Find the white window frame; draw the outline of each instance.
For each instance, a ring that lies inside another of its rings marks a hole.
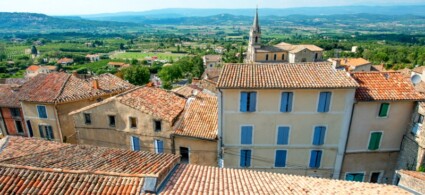
[[[381,148],[382,143],[384,135],[384,131],[380,130],[376,130],[374,131],[370,131],[368,141],[367,139],[367,143],[366,147],[367,151],[379,151]],[[374,132],[379,132],[383,133],[381,135],[378,149],[374,150],[369,150],[369,145],[372,133],[376,133]]]
[[[237,110],[238,113],[254,113],[259,112],[258,108],[259,100],[259,91],[255,90],[240,90],[239,93],[238,105]],[[246,93],[252,92],[256,92],[256,104],[255,111],[250,111],[242,112],[240,111],[241,103],[241,93],[243,92],[248,92]]]
[[[47,108],[45,105],[41,105],[37,104],[36,107],[38,116],[36,116],[40,119],[48,119],[49,117],[48,113]],[[40,114],[38,109],[39,105],[41,108],[41,106],[45,108],[46,114],[46,118],[40,118]]]
[[[322,162],[323,164],[324,154],[324,150],[322,149],[310,149],[309,152],[309,159],[307,163],[308,170],[309,169],[320,169],[322,166],[323,168],[323,166]],[[320,166],[318,167],[310,167],[311,155],[312,151],[321,151],[322,153],[322,155],[320,159]]]
[[[333,103],[334,95],[335,95],[333,90],[322,90],[318,92],[316,100],[316,109],[313,111],[320,114],[324,114],[331,113],[333,109]],[[330,92],[331,94],[329,109],[329,111],[327,112],[318,112],[320,99],[320,93],[323,92]]]
[[[322,124],[316,124],[318,125],[313,125],[312,129],[311,136],[310,144],[314,147],[318,147],[326,145],[327,140],[328,128],[329,130],[328,125]],[[313,144],[314,138],[314,136],[315,128],[319,126],[322,126],[326,128],[325,131],[324,139],[323,141],[323,145],[315,145]]]
[[[364,182],[366,177],[366,171],[358,171],[356,172],[346,172],[344,175],[344,181],[348,181],[350,180],[346,180],[347,175],[350,174],[359,174],[359,173],[363,174],[363,180],[360,182]],[[350,181],[353,182],[357,182],[355,181]]]
[[[382,179],[384,175],[385,171],[381,170],[377,171],[370,171],[369,182],[371,182],[373,172],[374,173],[380,173],[380,175],[379,175],[377,183],[380,184],[378,183],[382,183]]]
[[[295,95],[295,91],[288,91],[284,90],[286,91],[280,91],[279,96],[280,96],[278,106],[277,112],[281,113],[282,114],[286,114],[293,113],[294,111],[295,103],[296,99]],[[292,97],[292,103],[291,112],[281,112],[280,107],[281,109],[282,100],[283,96],[282,98],[282,93],[284,93],[285,92],[292,92],[293,96]],[[257,98],[258,100],[258,97]]]
[[[292,125],[277,125],[276,128],[275,133],[276,137],[275,142],[275,146],[287,146],[291,144],[291,139],[292,129]],[[285,145],[279,144],[278,143],[278,137],[279,127],[289,127],[288,142],[289,143]]]
[[[165,148],[164,148],[165,144],[164,146],[164,141],[160,139],[154,139],[154,147],[156,155],[157,154],[162,154],[160,153],[159,153],[158,148],[157,141],[162,141],[163,145],[163,150],[164,150],[163,153],[165,153]]]
[[[376,115],[377,117],[375,118],[384,119],[389,118],[389,114],[391,109],[391,103],[389,102],[380,102],[378,106]],[[384,103],[388,103],[388,108],[387,113],[385,117],[381,117],[379,116],[381,105]]]
[[[239,144],[243,146],[250,146],[254,145],[255,130],[255,126],[252,124],[241,124],[239,127]],[[242,144],[242,127],[244,127],[245,126],[251,126],[252,128],[252,133],[251,144]]]
[[[275,149],[274,151],[274,155],[273,168],[280,169],[284,169],[288,167],[288,163],[287,165],[288,159],[288,155],[289,157],[288,153],[289,155],[288,149]],[[276,155],[278,150],[281,151],[286,151],[285,166],[286,167],[278,167],[274,166],[277,164],[275,164],[277,156]]]
[[[238,157],[239,155],[238,167],[241,168],[252,168],[253,166],[253,158],[254,150],[251,148],[241,148],[239,151]],[[249,150],[251,151],[250,166],[248,167],[244,167],[240,166],[241,162],[240,159],[241,151],[243,150]]]

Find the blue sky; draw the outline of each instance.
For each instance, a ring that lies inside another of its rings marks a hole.
[[[295,7],[318,6],[332,6],[355,5],[400,5],[425,4],[425,0],[349,0],[351,1],[343,0],[0,0],[0,12],[27,12],[42,13],[52,15],[76,15],[102,13],[109,13],[133,11],[141,11],[166,8],[254,8],[258,3],[260,8],[282,8]]]

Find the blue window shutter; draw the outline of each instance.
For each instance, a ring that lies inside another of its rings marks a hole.
[[[157,144],[158,146],[158,153],[164,153],[163,142],[164,141],[158,140]]]
[[[256,101],[257,93],[255,92],[250,92],[249,94],[250,98],[249,109],[250,112],[255,112],[256,110]]]
[[[43,126],[40,125],[38,126],[39,128],[40,137],[42,138],[45,138],[44,134],[43,130],[44,132]]]
[[[282,93],[281,102],[281,106],[280,111],[283,112],[291,112],[292,110],[292,103],[293,93],[291,92],[284,92]]]
[[[286,161],[287,151],[285,150],[277,150],[276,152],[275,163],[275,167],[286,167]]]
[[[325,92],[326,95],[325,108],[324,112],[329,112],[330,107],[330,103],[332,94],[331,92]]]
[[[354,181],[354,175],[352,174],[348,174],[347,173],[346,178],[345,180],[350,181]]]
[[[322,151],[316,151],[317,155],[316,162],[316,167],[319,168],[320,166],[321,159],[322,155]]]
[[[278,127],[278,134],[277,138],[278,136],[277,144],[282,145],[287,145],[289,141],[289,129],[290,131],[289,127]]]
[[[132,136],[132,140],[133,148],[134,151],[140,151],[140,139],[138,137]]]
[[[323,126],[319,128],[321,129],[320,132],[320,140],[319,144],[322,145],[324,144],[325,135],[326,131],[326,127]]]
[[[37,106],[38,114],[39,114],[39,118],[47,118],[47,115],[45,106]]]
[[[319,97],[318,110],[316,111],[321,112],[325,112],[326,100],[327,95],[326,94],[325,92],[321,92]]]
[[[51,140],[55,139],[54,138],[53,130],[51,126],[47,126],[47,138]]]
[[[246,167],[250,167],[251,165],[251,150],[246,150]]]
[[[245,167],[246,165],[246,150],[241,150],[240,159],[240,167]]]
[[[311,151],[310,160],[309,167],[312,168],[316,168],[317,151]]]
[[[240,111],[243,112],[247,112],[247,105],[248,93],[246,92],[241,92],[240,107]]]
[[[253,135],[252,130],[253,130],[252,126],[242,126],[241,133],[241,144],[252,144],[252,133]]]
[[[288,95],[288,101],[287,108],[287,112],[292,112],[292,108],[293,96],[293,92],[289,92]]]
[[[313,145],[322,145],[320,144],[321,132],[321,128],[320,126],[316,126],[314,130]]]

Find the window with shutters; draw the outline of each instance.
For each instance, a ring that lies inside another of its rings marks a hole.
[[[46,107],[43,105],[37,105],[37,109],[39,118],[44,118],[42,119],[48,118],[47,115]]]
[[[280,145],[288,145],[289,143],[289,137],[290,131],[290,127],[286,126],[280,126],[278,127],[277,138],[277,144]]]
[[[291,112],[292,110],[293,96],[293,92],[282,92],[281,96],[281,100],[280,111],[283,112]]]
[[[132,150],[135,151],[140,151],[141,149],[140,144],[140,140],[139,138],[135,136],[131,136],[131,142]]]
[[[325,136],[326,132],[326,127],[324,126],[317,126],[314,128],[313,139],[313,145],[323,145],[324,143]]]
[[[276,150],[275,159],[275,167],[286,167],[287,151],[288,150]]]
[[[388,117],[389,110],[390,104],[388,103],[382,103],[380,106],[379,112],[378,116],[383,118]]]
[[[54,140],[54,135],[52,127],[49,125],[39,125],[39,131],[40,137],[48,140]]]
[[[164,153],[164,144],[162,140],[155,140],[154,144],[155,146],[155,151],[157,154]]]
[[[241,144],[248,145],[252,144],[253,136],[253,126],[242,126],[241,129]]]
[[[370,137],[368,148],[368,150],[375,150],[379,149],[382,137],[382,132],[371,132]]]
[[[320,150],[312,150],[310,156],[310,160],[309,167],[312,168],[319,168],[321,163],[322,153],[324,153]]]
[[[364,173],[347,173],[345,179],[345,180],[350,181],[354,181],[363,182],[364,178]]]
[[[240,157],[240,167],[250,167],[251,165],[251,150],[241,150]]]
[[[318,107],[317,111],[320,112],[329,112],[331,102],[331,98],[332,94],[331,92],[320,92],[319,98]]]
[[[241,92],[240,107],[240,112],[254,112],[256,111],[257,93],[258,92]]]

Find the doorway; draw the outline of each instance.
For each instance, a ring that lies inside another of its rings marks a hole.
[[[188,164],[189,162],[189,148],[185,147],[180,147],[181,163],[183,163]]]

